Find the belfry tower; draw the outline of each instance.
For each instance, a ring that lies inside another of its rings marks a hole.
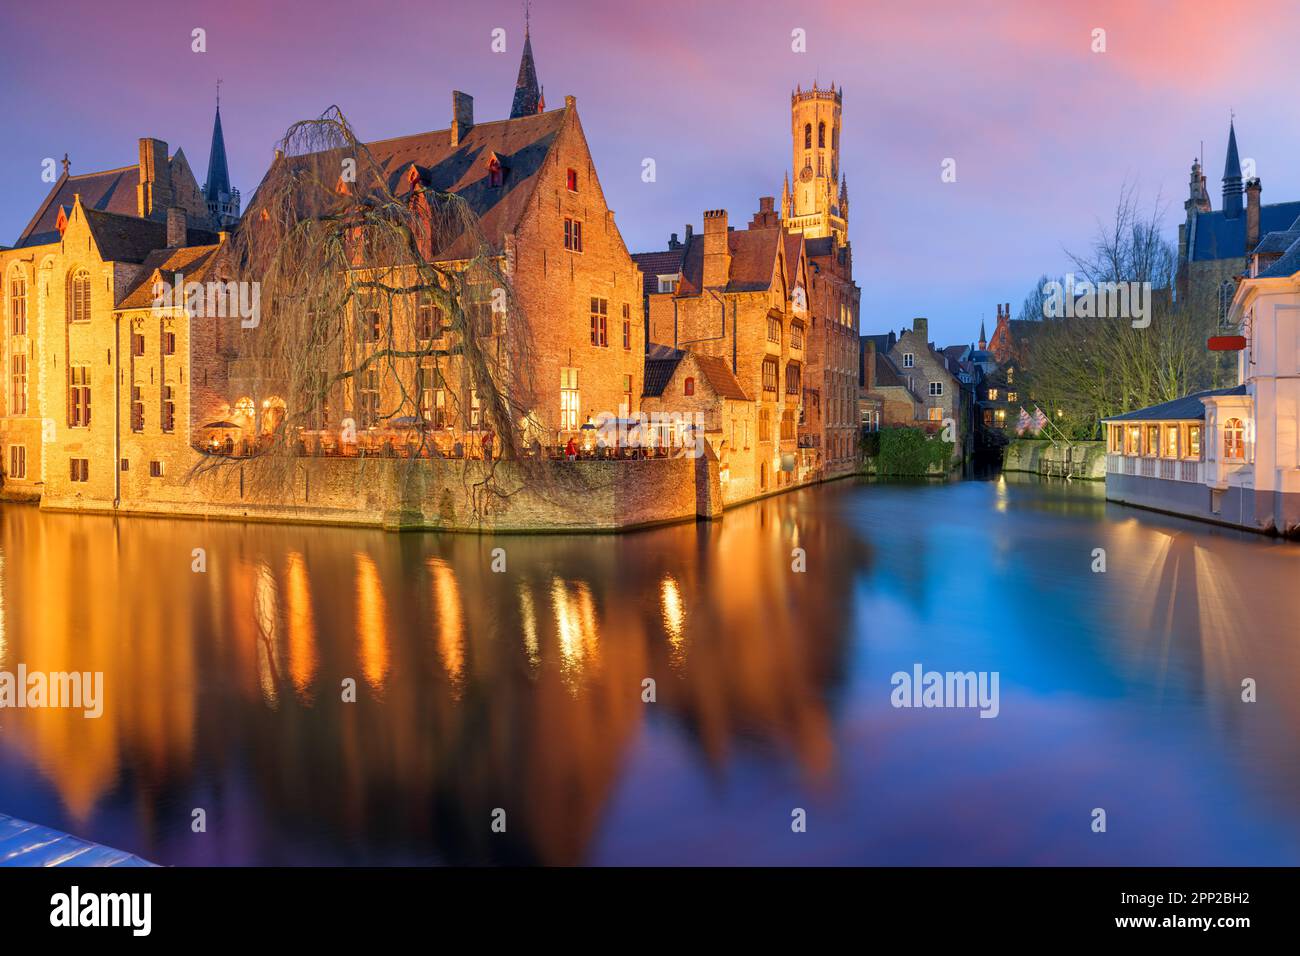
[[[847,244],[847,183],[842,179],[840,167],[840,142],[842,89],[821,90],[815,82],[811,91],[795,90],[791,98],[793,185],[783,196],[782,214],[788,230],[803,232],[808,239],[835,235],[840,245]]]

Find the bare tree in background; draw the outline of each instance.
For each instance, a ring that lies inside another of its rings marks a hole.
[[[1171,400],[1210,386],[1211,364],[1205,341],[1212,331],[1204,321],[1173,308],[1172,291],[1177,261],[1176,249],[1161,237],[1162,208],[1158,199],[1148,214],[1142,211],[1136,189],[1126,185],[1122,190],[1111,222],[1100,225],[1088,251],[1069,255],[1076,280],[1094,283],[1149,283],[1152,290],[1150,326],[1136,329],[1128,316],[1045,318],[1032,340],[1030,371],[1034,396],[1049,407],[1063,411],[1063,424],[1077,434],[1091,433],[1103,417]]]

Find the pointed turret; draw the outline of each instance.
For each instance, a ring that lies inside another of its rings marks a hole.
[[[543,107],[542,95],[538,80],[531,46],[530,27],[526,22],[525,39],[510,116],[511,119],[534,115],[542,111]]]
[[[1226,219],[1235,219],[1241,216],[1243,209],[1243,193],[1242,174],[1235,134],[1235,125],[1230,119],[1230,130],[1223,179],[1223,208]]]
[[[986,350],[987,346],[987,341],[984,321],[982,319],[978,343],[979,350],[982,351]]]
[[[218,84],[218,94],[206,181],[203,191],[212,225],[219,229],[225,229],[238,220],[240,213],[240,198],[237,190],[232,189],[229,177],[228,165],[221,120]]]

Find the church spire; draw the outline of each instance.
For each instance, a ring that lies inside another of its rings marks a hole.
[[[981,319],[981,325],[978,343],[979,350],[982,351],[986,350],[987,346],[987,342],[984,319]]]
[[[531,45],[529,15],[526,9],[525,40],[514,95],[510,117],[512,119],[533,115],[542,112],[544,105],[541,90],[539,86]]]
[[[1223,180],[1223,208],[1226,219],[1239,219],[1243,209],[1243,195],[1242,174],[1235,134],[1235,124],[1230,118],[1230,131]]]
[[[239,219],[239,192],[231,188],[220,113],[220,79],[217,84],[217,100],[206,183],[203,190],[210,218],[217,228],[225,228]]]

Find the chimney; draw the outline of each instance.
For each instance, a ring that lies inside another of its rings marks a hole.
[[[453,107],[453,117],[451,127],[451,144],[454,148],[460,144],[474,124],[473,113],[473,97],[460,91],[453,91],[452,95]]]
[[[916,317],[913,321],[913,332],[915,336],[919,337],[923,344],[928,343],[928,320],[924,317]]]
[[[1251,254],[1258,243],[1260,238],[1260,197],[1262,189],[1261,180],[1257,177],[1249,180],[1246,184],[1246,232],[1245,251],[1247,255]]]
[[[161,218],[168,207],[172,205],[173,195],[167,143],[158,139],[140,138],[139,143],[139,181],[137,189],[137,210],[140,217]]]
[[[693,237],[693,224],[687,223],[685,226],[685,238],[684,243],[689,244]]]
[[[875,388],[876,344],[874,339],[868,338],[865,342],[865,348],[863,354],[863,380],[865,391],[871,391]]]
[[[721,210],[706,210],[704,214],[703,276],[702,283],[705,288],[725,287],[729,280],[731,259],[728,240],[729,236],[727,211]]]
[[[670,235],[670,239],[668,245],[668,250],[676,250],[681,248],[681,242],[679,241],[678,234],[674,232]]]
[[[187,233],[187,223],[186,210],[182,207],[172,206],[167,209],[166,230],[166,247],[171,248],[178,248],[186,245]]]
[[[769,228],[779,225],[779,218],[774,210],[775,197],[759,197],[759,208],[750,223],[750,228]]]

